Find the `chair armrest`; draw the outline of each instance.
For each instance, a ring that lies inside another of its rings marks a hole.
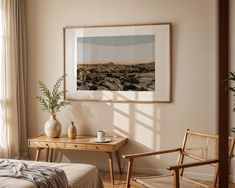
[[[174,152],[181,151],[181,148],[177,148],[173,149],[165,150],[153,152],[140,153],[127,155],[123,155],[121,156],[125,159],[130,159],[140,157],[144,157],[153,155],[157,155],[162,154]]]
[[[220,161],[217,159],[213,159],[215,160],[208,160],[200,162],[196,162],[183,164],[179,165],[170,166],[166,169],[170,170],[173,170],[185,168],[200,166],[214,163],[218,163]]]

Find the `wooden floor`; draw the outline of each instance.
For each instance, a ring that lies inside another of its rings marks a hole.
[[[100,171],[100,174],[104,183],[104,187],[107,188],[125,188],[126,174],[127,173],[123,173],[121,176],[119,173],[115,173],[114,175],[115,179],[114,185],[111,184],[109,173],[108,171]],[[229,188],[235,188],[235,184],[230,184]],[[145,176],[145,174],[144,174],[138,174],[136,175]],[[134,176],[137,174],[133,174]]]

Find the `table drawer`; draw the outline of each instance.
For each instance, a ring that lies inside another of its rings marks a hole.
[[[87,147],[87,145],[85,144],[66,144],[66,149],[70,149],[77,150],[75,149],[80,150],[88,148]]]
[[[30,142],[29,145],[31,147],[35,147],[50,148],[61,148],[61,149],[65,148],[65,143],[50,142]]]
[[[87,145],[87,150],[94,151],[105,151],[109,152],[113,151],[113,146],[101,145],[89,144],[91,145]]]

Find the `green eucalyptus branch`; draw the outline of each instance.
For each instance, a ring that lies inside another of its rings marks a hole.
[[[231,132],[235,133],[235,127],[234,127],[230,129],[231,131]]]
[[[229,81],[235,82],[235,72],[230,72],[228,80]],[[232,92],[233,92],[233,96],[235,96],[235,87],[234,86],[230,86],[225,89],[227,89]],[[235,133],[235,127],[233,127],[229,130],[234,133]],[[235,103],[233,103],[233,107],[234,105],[233,110],[234,112],[235,110]],[[232,100],[235,101],[235,99]]]
[[[235,72],[230,72],[229,76],[228,81],[230,81],[234,82],[235,80]],[[235,88],[234,86],[229,86],[227,89],[232,92],[234,93],[233,96],[235,96]],[[233,110],[234,112],[235,110],[235,104],[232,105],[234,105]]]
[[[36,98],[39,102],[41,105],[41,109],[52,114],[54,114],[60,110],[60,108],[70,104],[69,102],[61,100],[63,97],[66,91],[59,91],[61,84],[65,78],[66,75],[63,75],[57,80],[53,86],[52,90],[50,91],[43,82],[39,81],[38,82],[39,87],[41,91],[41,96],[36,96]]]

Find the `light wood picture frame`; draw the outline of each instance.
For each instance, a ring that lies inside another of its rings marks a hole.
[[[171,102],[171,26],[170,22],[162,24],[129,25],[113,26],[100,26],[78,27],[64,27],[64,73],[67,75],[65,79],[64,89],[66,90],[65,99],[70,100],[95,101],[140,102]]]

